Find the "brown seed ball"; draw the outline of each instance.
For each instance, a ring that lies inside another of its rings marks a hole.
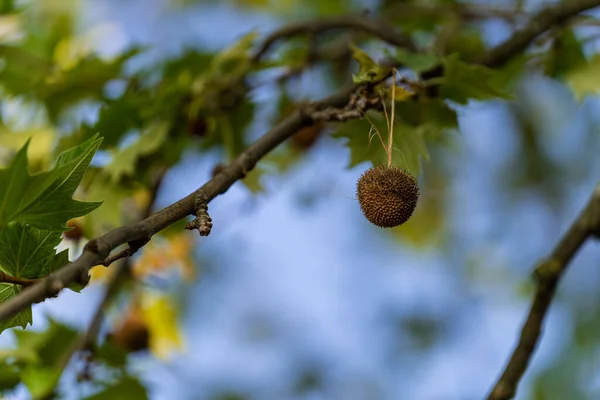
[[[418,185],[414,177],[402,169],[397,167],[376,166],[367,170],[359,179],[357,183],[357,197],[364,216],[374,225],[385,228],[391,228],[402,224],[410,218],[417,204],[419,193]]]

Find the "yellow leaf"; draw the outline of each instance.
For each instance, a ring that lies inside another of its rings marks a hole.
[[[147,292],[142,293],[142,314],[148,329],[150,338],[149,343],[150,351],[158,358],[165,360],[169,358],[174,352],[184,350],[184,346],[182,336],[179,327],[177,309],[169,298],[165,296]]]
[[[172,269],[179,269],[184,279],[189,281],[195,277],[196,269],[192,259],[192,253],[194,242],[193,238],[187,231],[179,234],[168,237],[157,237],[144,247],[142,255],[134,262],[132,270],[134,277],[141,279],[155,273]]]
[[[140,209],[144,209],[147,207],[150,200],[150,191],[146,188],[142,188],[138,190],[133,194],[133,199],[136,206]]]
[[[582,99],[587,95],[593,95],[598,94],[600,87],[600,55],[596,55],[591,61],[569,73],[566,77],[567,82],[578,99]]]
[[[52,155],[51,150],[55,137],[55,131],[50,128],[38,128],[17,132],[12,132],[4,131],[0,132],[0,148],[13,150],[15,151],[21,148],[30,137],[32,139],[28,148],[28,155],[30,162],[33,166],[33,170],[46,168],[50,162],[50,158]]]

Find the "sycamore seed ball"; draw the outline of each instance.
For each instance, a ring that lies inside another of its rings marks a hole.
[[[367,170],[359,179],[357,183],[357,197],[364,216],[374,225],[385,228],[391,228],[405,223],[411,216],[417,204],[419,193],[419,189],[415,178],[403,169],[396,167],[375,166]]]

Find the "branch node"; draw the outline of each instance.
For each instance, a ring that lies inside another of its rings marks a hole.
[[[189,230],[197,229],[201,237],[202,236],[207,236],[210,234],[212,226],[212,220],[208,212],[208,208],[207,201],[202,194],[198,194],[196,202],[196,218],[190,222],[186,225],[186,229]]]

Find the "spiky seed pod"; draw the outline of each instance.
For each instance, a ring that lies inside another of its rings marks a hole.
[[[403,169],[396,167],[376,166],[367,170],[359,179],[357,183],[357,197],[364,216],[374,225],[385,228],[391,228],[405,223],[411,216],[417,204],[419,193],[418,185],[414,177]]]

